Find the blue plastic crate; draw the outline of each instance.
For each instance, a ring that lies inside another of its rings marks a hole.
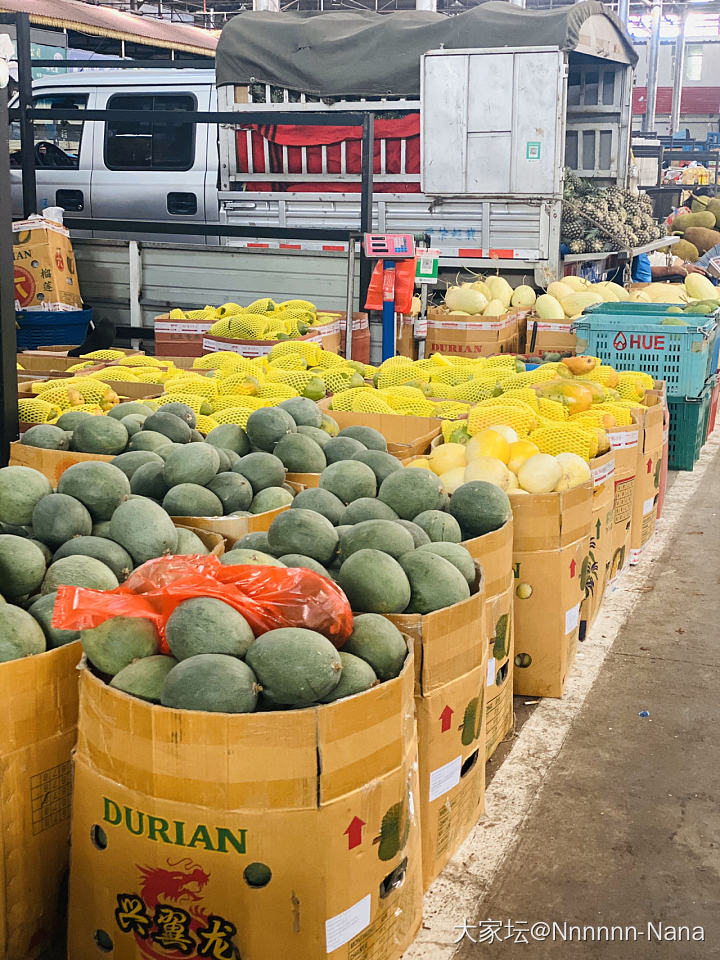
[[[16,311],[16,319],[18,326],[16,333],[18,350],[25,350],[60,344],[70,344],[79,345],[85,340],[93,312],[92,307],[83,310],[71,311],[62,311],[24,310]]]
[[[703,323],[681,327],[661,325],[667,305],[604,303],[591,308],[572,325],[577,337],[577,353],[594,355],[619,370],[640,370],[665,383],[668,395],[696,397],[702,392],[707,378],[712,372],[717,323],[714,317],[703,319]]]

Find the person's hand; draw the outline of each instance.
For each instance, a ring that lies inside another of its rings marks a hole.
[[[692,263],[687,262],[683,265],[687,273],[697,273],[701,274],[706,275],[706,270]]]

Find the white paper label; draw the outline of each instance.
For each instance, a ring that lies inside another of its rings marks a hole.
[[[237,353],[248,358],[263,356],[269,353],[277,341],[263,341],[253,342],[225,340],[221,341],[205,337],[203,339],[203,351],[208,352],[229,351]],[[321,336],[305,337],[299,342],[304,342],[321,343]]]
[[[571,330],[571,324],[560,322],[562,321],[544,322],[530,320],[529,323],[533,329],[537,329],[538,332],[549,332],[570,334]]]
[[[638,431],[610,431],[608,435],[612,449],[624,449],[634,447],[638,445]]]
[[[491,687],[495,685],[496,675],[496,659],[493,657],[488,660],[487,681],[487,686]]]
[[[644,501],[643,508],[643,514],[644,516],[648,514],[652,511],[655,504],[654,496]]]
[[[641,549],[631,549],[629,553],[629,564],[634,565],[638,563],[640,559],[642,551]]]
[[[580,603],[579,603],[566,612],[565,629],[566,634],[571,633],[578,625],[579,621]]]
[[[187,334],[189,335],[205,333],[212,326],[212,322],[157,321],[155,324],[155,332],[169,334]]]
[[[429,802],[433,801],[447,792],[459,783],[462,765],[462,756],[458,756],[451,761],[431,772],[430,776],[429,793]]]
[[[615,469],[615,462],[613,458],[605,464],[594,468],[591,471],[594,486],[597,487],[614,475]]]
[[[326,921],[326,952],[331,953],[350,941],[369,925],[371,913],[371,895],[368,895],[348,909]]]

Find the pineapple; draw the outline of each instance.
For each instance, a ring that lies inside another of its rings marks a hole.
[[[582,254],[586,252],[586,246],[584,240],[580,239],[577,239],[570,242],[569,245],[570,252],[573,254]]]

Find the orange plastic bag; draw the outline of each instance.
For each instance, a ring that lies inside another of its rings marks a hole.
[[[383,310],[384,293],[387,299],[392,299],[392,285],[394,281],[394,290],[395,312],[400,313],[411,313],[416,271],[416,259],[396,261],[394,270],[383,271],[383,261],[378,261],[374,268],[368,288],[368,292],[365,306],[365,310]]]
[[[121,586],[111,591],[100,591],[70,586],[59,587],[52,621],[53,627],[72,630],[93,628],[113,617],[144,617],[152,620],[160,632],[163,652],[169,652],[164,636],[166,621],[177,605],[192,597],[213,597],[231,605],[245,617],[256,636],[277,628],[296,626],[317,631],[325,636],[338,648],[342,647],[352,631],[353,621],[350,605],[344,593],[334,582],[309,569],[243,565],[222,565],[217,556],[171,556],[150,560],[135,570]]]

